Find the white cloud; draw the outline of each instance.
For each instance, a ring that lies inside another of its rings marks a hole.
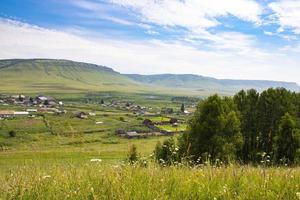
[[[281,0],[277,2],[273,2],[268,5],[270,9],[272,9],[277,19],[277,23],[281,26],[278,30],[278,32],[283,32],[285,27],[293,30],[295,34],[300,34],[300,1],[298,0]]]
[[[219,78],[266,79],[293,81],[300,83],[299,75],[300,71],[298,64],[300,60],[297,56],[289,56],[289,50],[283,50],[279,52],[266,52],[253,47],[252,39],[241,37],[235,46],[241,46],[235,50],[229,51],[221,49],[200,50],[196,48],[180,42],[167,43],[158,40],[146,41],[126,41],[106,39],[100,35],[95,39],[90,39],[55,30],[46,29],[14,21],[9,21],[1,19],[0,22],[0,58],[4,59],[11,58],[56,58],[95,63],[112,67],[116,70],[125,73],[140,73],[144,74],[161,73],[189,73],[213,76]],[[220,46],[229,44],[223,43],[230,37],[225,34],[216,38],[215,41],[219,41]],[[246,49],[249,53],[239,53],[242,49]],[[243,44],[245,40],[250,42],[247,44]]]
[[[275,34],[269,31],[263,31],[264,34],[269,36],[273,36]]]
[[[262,9],[260,5],[253,0],[184,0],[186,1],[178,0],[138,0],[140,1],[132,0],[109,0],[113,3],[131,9],[140,15],[141,20],[163,26],[169,26],[171,27],[178,26],[186,28],[192,31],[195,29],[213,27],[218,25],[219,23],[217,19],[219,17],[232,15],[242,20],[256,23],[260,23],[260,16],[262,13]]]

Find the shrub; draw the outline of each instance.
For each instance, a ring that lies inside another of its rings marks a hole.
[[[162,145],[159,141],[156,145],[154,152],[155,157],[157,161],[161,164],[171,165],[172,164],[179,161],[178,148],[176,145],[175,139],[173,137],[164,141]]]
[[[120,121],[125,122],[125,121],[124,117],[120,117],[120,119],[119,117]]]
[[[16,137],[16,132],[14,130],[10,130],[12,131],[8,131],[10,132],[8,133],[10,137]]]
[[[136,145],[132,144],[130,147],[128,154],[127,159],[131,165],[132,164],[133,164],[138,161],[138,154]]]

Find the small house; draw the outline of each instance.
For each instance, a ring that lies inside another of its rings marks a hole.
[[[135,131],[129,131],[131,132],[126,132],[125,137],[130,138],[128,139],[135,138],[139,137],[139,134]]]
[[[75,117],[82,119],[87,119],[88,117],[88,115],[86,113],[82,112],[77,112],[76,114],[75,112]]]

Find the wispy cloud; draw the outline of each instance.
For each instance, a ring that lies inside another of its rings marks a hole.
[[[291,29],[294,33],[299,34],[300,34],[300,1],[298,0],[278,0],[280,1],[273,2],[268,5],[270,9],[274,12],[273,14],[275,18],[275,22],[279,24],[281,26],[279,30],[282,32],[286,29]]]
[[[186,28],[192,31],[196,29],[213,27],[219,25],[218,17],[231,15],[243,20],[256,23],[260,23],[260,16],[262,13],[262,9],[259,4],[252,0],[187,0],[183,1],[179,0],[175,0],[171,1],[167,0],[156,1],[150,0],[142,0],[138,1],[132,0],[109,0],[114,4],[125,7],[139,15],[141,20],[159,25],[172,27],[179,26]]]

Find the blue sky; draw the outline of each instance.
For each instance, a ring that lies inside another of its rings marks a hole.
[[[0,0],[0,58],[58,58],[95,63],[109,66],[120,72],[127,73],[153,74],[158,73],[191,73],[223,78],[246,79],[260,79],[290,81],[300,83],[300,60],[299,56],[300,50],[300,0],[294,0],[256,0],[138,0],[42,0]]]

